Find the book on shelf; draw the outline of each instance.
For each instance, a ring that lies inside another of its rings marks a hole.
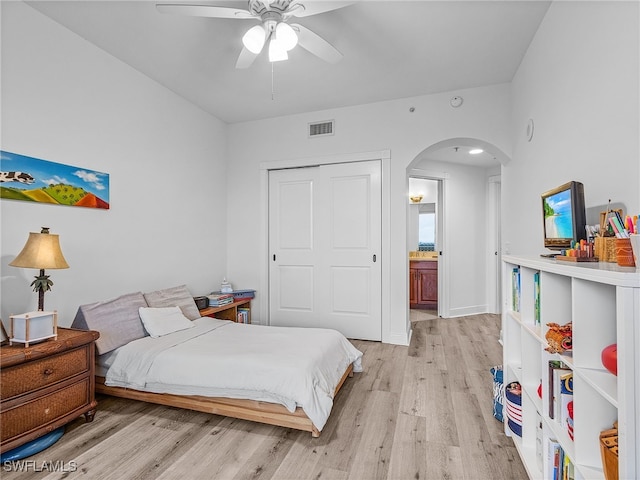
[[[533,277],[534,287],[534,321],[536,325],[540,325],[541,321],[540,314],[540,271],[535,272]]]
[[[520,267],[514,267],[512,271],[512,308],[514,312],[519,312],[520,310]]]
[[[549,368],[548,385],[548,390],[549,410],[548,414],[549,418],[560,421],[561,402],[560,381],[560,377],[563,375],[572,373],[572,370],[565,364],[561,361],[553,360],[548,361]]]
[[[564,457],[563,470],[562,476],[561,480],[575,480],[575,475],[574,466],[572,462],[570,461],[569,457],[565,455]]]
[[[564,429],[568,429],[569,421],[569,410],[568,405],[573,399],[573,372],[560,375],[559,383],[560,397],[560,410],[559,415],[560,423]]]
[[[548,439],[548,466],[546,479],[555,480],[575,480],[574,465],[564,451],[560,443],[554,439]]]
[[[249,313],[251,311],[247,308],[243,308],[239,307],[237,310],[237,322],[240,323],[248,324],[249,322]]]

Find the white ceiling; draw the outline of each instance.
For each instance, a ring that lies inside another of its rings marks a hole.
[[[542,0],[445,1],[425,0],[402,1],[362,0],[337,10],[294,20],[325,38],[345,56],[338,64],[328,64],[298,46],[290,52],[288,61],[269,64],[264,51],[249,69],[235,69],[243,33],[258,22],[251,20],[222,19],[163,14],[157,11],[155,3],[180,3],[248,8],[248,1],[148,0],[74,0],[70,1],[42,0],[26,2],[42,13],[221,120],[233,123],[503,83],[511,81],[550,3]],[[425,159],[484,167],[500,165],[492,152],[468,156],[469,145],[463,142],[464,148],[456,153],[451,146],[428,152]],[[303,4],[322,0],[297,0]]]
[[[237,70],[235,65],[244,32],[257,22],[248,20],[191,17],[158,13],[154,1],[143,0],[129,1],[67,1],[45,0],[26,2],[52,19],[225,122],[231,123],[502,83],[511,81],[550,3],[538,0],[468,1],[358,1],[341,9],[295,20],[332,43],[345,57],[337,64],[328,64],[299,47],[290,52],[288,61],[270,64],[263,53],[249,69]],[[247,8],[247,1],[167,1],[161,3],[207,4]],[[302,3],[322,0],[298,0]],[[272,100],[272,64],[274,96]]]
[[[469,154],[473,147],[462,145],[463,146],[448,147],[440,148],[434,151],[428,152],[423,155],[423,160],[432,160],[442,162],[455,163],[469,166],[486,167],[496,166],[501,163],[492,152],[483,150],[480,154]]]

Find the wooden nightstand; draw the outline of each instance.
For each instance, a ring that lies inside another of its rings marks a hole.
[[[87,422],[92,421],[96,409],[94,369],[95,342],[99,337],[99,332],[62,328],[58,328],[57,340],[48,340],[26,347],[18,345],[0,347],[0,422],[2,426],[0,434],[0,451],[5,452],[44,435],[84,414]]]
[[[243,299],[236,300],[232,303],[218,307],[209,307],[199,310],[200,315],[204,317],[205,316],[221,319],[230,320],[235,322],[239,322],[238,315],[238,308],[245,308],[248,312],[247,323],[251,324],[251,315],[250,311],[251,307],[251,298],[245,298]]]

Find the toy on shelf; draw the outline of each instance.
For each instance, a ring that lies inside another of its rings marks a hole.
[[[562,326],[556,323],[549,323],[546,325],[550,328],[545,335],[548,345],[548,346],[545,350],[551,353],[557,353],[561,354],[567,351],[572,351],[572,323],[570,322]]]
[[[606,347],[602,350],[601,357],[603,366],[611,373],[617,376],[617,344],[613,344]]]
[[[611,429],[600,432],[600,444],[604,475],[606,480],[618,480],[619,476],[618,461],[618,422],[616,421]]]
[[[599,260],[595,253],[596,251],[594,242],[582,239],[578,242],[572,240],[570,249],[561,250],[561,254],[555,257],[556,260],[576,262],[598,262]]]
[[[573,416],[574,418],[573,400],[567,404],[568,415],[567,424],[567,432],[571,440],[574,440],[574,421]]]

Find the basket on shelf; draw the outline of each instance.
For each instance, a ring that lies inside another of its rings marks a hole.
[[[512,382],[507,385],[505,389],[506,405],[506,409],[509,427],[513,433],[519,436],[522,436],[522,411],[521,402],[522,404],[521,386],[519,382]]]
[[[600,433],[600,443],[604,474],[606,480],[618,480],[618,423],[615,421],[613,429],[606,430]]]
[[[504,390],[502,365],[497,365],[490,369],[493,379],[493,416],[502,423],[503,421]]]

